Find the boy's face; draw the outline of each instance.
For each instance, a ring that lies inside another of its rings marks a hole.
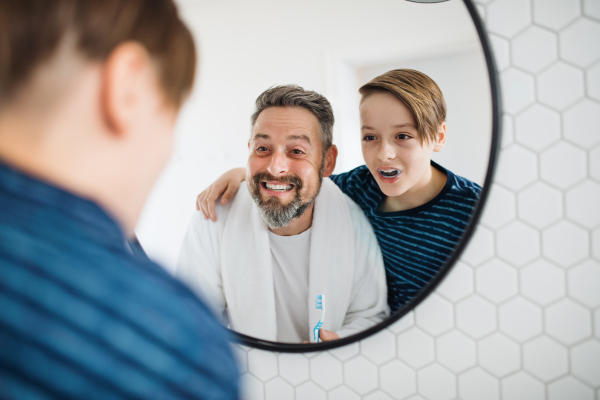
[[[361,127],[361,139],[363,156],[367,166],[384,194],[389,197],[401,196],[407,193],[416,192],[428,185],[431,176],[430,163],[432,151],[441,151],[445,142],[445,124],[441,125],[435,141],[420,141],[414,117],[406,105],[391,93],[383,92],[369,95],[360,105]]]

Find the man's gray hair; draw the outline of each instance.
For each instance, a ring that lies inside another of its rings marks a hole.
[[[327,99],[317,92],[305,90],[301,87],[296,85],[283,85],[269,88],[260,95],[256,100],[256,110],[251,117],[252,126],[253,128],[261,112],[270,107],[302,107],[312,112],[318,119],[320,126],[320,139],[323,150],[323,157],[332,144],[332,134],[334,122],[334,117],[331,105]]]

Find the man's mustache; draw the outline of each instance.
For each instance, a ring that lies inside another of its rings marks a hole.
[[[302,188],[303,184],[302,180],[298,177],[294,175],[289,175],[276,177],[267,172],[260,172],[255,174],[252,180],[255,186],[259,186],[262,181],[270,181],[275,182],[295,185],[296,189],[298,190]]]

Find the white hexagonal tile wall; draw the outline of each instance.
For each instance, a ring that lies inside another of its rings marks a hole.
[[[584,13],[586,16],[600,20],[600,2],[599,4],[597,0],[584,0],[583,3]]]
[[[557,40],[556,35],[545,29],[534,26],[532,26],[520,34],[512,40],[512,58],[514,65],[522,68],[532,73],[536,73],[549,65],[557,59]]]
[[[241,391],[244,395],[244,400],[263,400],[265,395],[264,390],[264,384],[255,377],[248,373],[244,373],[240,378],[240,385]]]
[[[600,143],[600,129],[593,116],[600,115],[600,104],[589,100],[585,99],[572,107],[564,113],[564,134],[566,139],[585,148],[588,148]]]
[[[379,390],[377,391],[372,393],[364,397],[364,400],[393,400],[392,398],[383,392]]]
[[[516,212],[516,205],[514,193],[497,184],[493,184],[482,216],[481,222],[488,227],[495,229],[502,227],[515,218]]]
[[[478,346],[478,357],[479,365],[497,377],[501,378],[519,369],[520,367],[520,349],[518,344],[501,333],[495,333],[479,341]]]
[[[518,278],[517,271],[509,265],[497,259],[493,259],[479,267],[476,271],[476,291],[482,296],[496,303],[500,303],[508,299],[516,294],[518,289]]]
[[[548,400],[570,400],[574,399],[583,400],[594,400],[594,395],[593,390],[580,382],[569,376],[561,379],[548,385]]]
[[[329,392],[328,393],[328,400],[361,400],[361,396],[360,396],[347,387],[341,386]]]
[[[363,340],[360,343],[361,354],[376,364],[380,365],[392,359],[396,356],[395,346],[396,342],[396,338],[391,332],[384,330]]]
[[[573,374],[581,380],[594,387],[600,386],[600,343],[596,340],[590,340],[576,346],[571,349],[571,369]]]
[[[524,111],[515,118],[516,141],[536,151],[542,150],[560,139],[561,123],[560,116],[557,112],[538,104],[536,104]]]
[[[415,310],[415,315],[416,325],[420,327],[426,332],[435,336],[440,334],[452,328],[454,322],[452,305],[446,300],[437,294],[433,293],[426,298]]]
[[[537,23],[551,29],[558,30],[576,18],[580,15],[580,1],[576,0],[533,0],[533,20]]]
[[[587,89],[587,95],[595,99],[596,100],[600,101],[600,63],[596,63],[596,64],[588,69],[586,73]]]
[[[600,259],[600,229],[597,229],[592,232],[592,255],[598,259],[599,261]]]
[[[348,345],[334,349],[328,352],[340,361],[345,361],[357,355],[360,351],[360,347],[359,343],[355,343]]]
[[[304,357],[300,357],[299,355],[291,353],[283,353],[278,355],[279,367],[279,372],[280,376],[290,383],[296,386],[309,379],[309,361]]]
[[[479,225],[462,255],[461,260],[473,266],[477,265],[492,257],[494,254],[494,237],[491,231]]]
[[[594,312],[593,320],[594,318],[594,330],[596,338],[600,339],[600,309],[599,309]]]
[[[405,331],[414,325],[414,311],[411,311],[405,315],[399,320],[393,324],[386,328],[392,332],[392,333],[397,334]]]
[[[563,202],[562,193],[548,185],[541,182],[536,182],[531,186],[519,193],[518,198],[518,214],[520,219],[529,223],[538,228],[544,228],[560,219],[563,215]]]
[[[277,361],[277,356],[272,352],[271,352],[254,349],[248,352],[248,368],[249,372],[263,382],[265,382],[274,377],[278,374]]]
[[[600,214],[599,210],[600,200],[600,183],[587,180],[568,191],[565,196],[566,206],[566,213],[568,218],[588,228],[594,228],[600,224]]]
[[[510,145],[514,143],[514,135],[513,118],[507,114],[503,114],[502,119],[502,129],[501,144],[501,148],[504,149]]]
[[[513,36],[526,27],[531,21],[531,6],[529,1],[525,0],[507,0],[503,1],[497,1],[492,3],[487,6],[486,19],[489,30],[502,36],[509,38]]]
[[[475,365],[476,361],[476,348],[475,343],[473,340],[456,330],[454,330],[439,337],[436,341],[436,360],[452,371],[457,373],[465,370]]]
[[[247,351],[239,345],[236,345],[231,347],[234,355],[237,362],[238,368],[240,369],[240,373],[242,374],[246,373],[248,369],[247,358]]]
[[[590,173],[590,177],[595,179],[600,182],[600,147],[596,147],[596,148],[590,151],[589,161],[590,165],[589,169]]]
[[[344,363],[344,383],[359,394],[364,395],[374,390],[378,387],[378,371],[376,366],[371,362],[362,356],[358,356]]]
[[[594,308],[600,306],[600,263],[591,259],[585,261],[581,264],[569,270],[568,275],[568,290],[569,296],[579,301],[589,307]]]
[[[343,380],[342,364],[328,353],[323,352],[310,359],[310,374],[311,380],[318,384],[321,387],[326,390],[332,389],[342,384]]]
[[[542,251],[545,256],[562,266],[570,266],[586,258],[589,254],[589,241],[588,232],[570,222],[566,221],[562,221],[545,230],[542,234]]]
[[[502,390],[503,398],[513,400],[545,400],[545,392],[544,385],[539,381],[523,371],[521,371],[502,380],[501,386]]]
[[[296,395],[295,400],[327,400],[327,393],[322,389],[316,385],[312,382],[307,382],[296,388]]]
[[[473,277],[474,275],[473,268],[460,261],[453,266],[451,270],[436,290],[436,292],[450,301],[455,302],[473,293],[474,287],[474,281]]]
[[[534,229],[519,221],[514,221],[497,232],[497,250],[500,257],[516,266],[521,266],[535,259],[540,253],[540,244],[539,233]]]
[[[491,34],[489,37],[494,53],[495,58],[497,65],[498,70],[502,71],[510,66],[510,47],[508,41],[496,35]]]
[[[537,92],[539,101],[549,106],[559,110],[565,109],[580,99],[584,96],[584,91],[583,72],[579,69],[562,62],[558,62],[542,72],[537,77]]]
[[[416,327],[414,327],[402,333],[397,336],[397,352],[399,359],[415,368],[419,368],[429,363],[434,360],[434,341],[432,337]]]
[[[455,376],[447,370],[436,364],[434,364],[420,370],[417,377],[418,383],[418,390],[421,395],[429,400],[450,400],[456,398],[456,383]]]
[[[483,399],[490,400],[494,400],[499,399],[499,381],[488,373],[478,368],[475,368],[462,374],[458,378],[458,386],[459,398],[462,400],[479,400]]]
[[[265,400],[271,400],[290,399],[294,397],[294,389],[291,385],[280,378],[276,377],[270,381],[265,384]]]
[[[496,329],[496,309],[490,302],[476,295],[474,295],[456,304],[456,324],[459,329],[468,335],[476,339],[482,337]]]
[[[557,378],[564,375],[568,372],[568,354],[566,348],[546,336],[542,336],[531,341],[523,345],[523,361],[524,369],[541,380],[546,382]]]
[[[538,304],[544,306],[553,302],[564,296],[566,292],[565,275],[564,270],[556,266],[547,260],[541,258],[521,270],[521,291],[522,295],[532,300]]]
[[[561,189],[565,189],[584,179],[586,175],[586,155],[584,151],[566,142],[562,141],[543,152],[540,156],[540,175],[543,180]]]
[[[499,324],[500,330],[512,338],[522,342],[542,333],[542,313],[539,307],[523,298],[519,297],[505,303],[499,307]]]
[[[512,145],[511,147],[503,151],[500,156],[495,178],[497,182],[512,190],[518,190],[533,182],[537,177],[537,159],[535,154],[528,150],[518,145]]]
[[[394,360],[380,367],[380,388],[390,395],[396,398],[402,399],[416,392],[416,374],[413,368],[407,366],[398,360]]]
[[[583,67],[587,67],[591,65],[600,58],[600,46],[597,45],[600,43],[600,23],[583,18],[577,21],[573,24],[569,26],[561,32],[559,38],[561,58]]]
[[[558,302],[548,307],[545,311],[545,332],[567,346],[572,345],[592,335],[591,314],[589,310],[569,299],[563,299]]]
[[[530,75],[514,68],[509,68],[500,74],[500,80],[502,88],[504,111],[514,115],[535,101],[535,84],[533,76]]]

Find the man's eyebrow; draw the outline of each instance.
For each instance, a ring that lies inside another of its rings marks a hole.
[[[270,136],[262,133],[258,133],[253,136],[254,141],[256,139],[270,139]]]
[[[311,140],[310,140],[309,136],[303,134],[301,135],[290,135],[286,138],[288,139],[295,140],[303,140],[311,144]]]

